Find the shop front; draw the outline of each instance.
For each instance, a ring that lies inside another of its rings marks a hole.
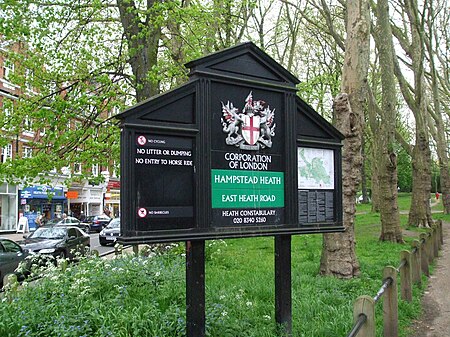
[[[101,187],[71,187],[66,193],[68,200],[68,209],[70,210],[70,214],[80,219],[82,215],[86,216],[93,215],[98,215],[102,214],[102,197],[103,195]]]
[[[54,187],[39,185],[24,188],[19,191],[20,200],[19,215],[23,215],[27,217],[28,221],[28,226],[31,231],[36,230],[36,218],[42,214],[49,220],[55,218],[60,218],[63,214],[65,205],[67,200],[65,196],[63,187]]]
[[[111,212],[111,216],[114,217],[118,217],[120,213],[120,181],[112,180],[110,180],[107,185],[107,190],[105,194],[105,208],[106,208]]]
[[[17,196],[17,186],[6,183],[0,183],[0,232],[15,231],[16,229],[18,219],[17,218],[18,201]]]

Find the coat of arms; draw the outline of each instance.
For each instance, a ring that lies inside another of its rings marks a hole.
[[[253,101],[252,93],[251,91],[245,100],[245,105],[241,111],[233,105],[233,103],[228,101],[226,105],[222,102],[222,110],[223,116],[221,119],[224,132],[228,134],[226,138],[226,144],[235,146],[247,150],[257,150],[261,148],[270,148],[272,145],[272,138],[275,134],[274,113],[275,109],[271,110],[264,100]]]

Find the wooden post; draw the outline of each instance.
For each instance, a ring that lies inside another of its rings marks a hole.
[[[412,278],[413,282],[421,286],[422,282],[421,281],[421,272],[422,274],[421,265],[421,245],[419,240],[414,240],[411,244],[414,252],[411,260]]]
[[[433,249],[434,249],[433,253],[435,258],[437,258],[439,255],[439,246],[438,242],[439,240],[438,233],[438,229],[437,224],[434,224],[432,228],[432,233]]]
[[[444,242],[443,239],[444,238],[443,233],[443,225],[442,220],[439,220],[439,224],[440,238],[440,246],[442,246]]]
[[[95,250],[91,250],[91,255],[97,257],[98,259],[99,255],[100,255],[98,250],[94,249]]]
[[[135,256],[138,256],[139,254],[139,246],[138,244],[134,244],[132,247],[133,252]]]
[[[353,315],[354,322],[355,324],[361,314],[364,314],[367,318],[366,322],[362,326],[358,333],[357,337],[376,337],[375,310],[375,303],[373,299],[369,296],[364,295],[357,298],[354,304]]]
[[[4,287],[8,287],[9,291],[10,292],[7,292],[6,296],[8,303],[11,303],[13,300],[17,291],[18,291],[19,283],[17,280],[17,275],[13,274],[6,274],[3,279],[3,281]]]
[[[426,242],[427,252],[428,262],[430,265],[433,261],[434,251],[433,247],[432,232],[430,231],[429,230],[426,234]]]
[[[205,324],[206,320],[205,315],[205,240],[198,240],[194,241],[187,241],[186,244],[186,337],[205,337]]]
[[[3,278],[3,284],[5,288],[7,285],[11,285],[17,283],[17,276],[15,274],[9,273],[10,274],[6,274]]]
[[[428,260],[428,252],[426,248],[426,242],[427,234],[425,233],[421,233],[420,236],[421,245],[420,243],[421,254],[421,269],[423,273],[427,276],[430,276]]]
[[[67,270],[68,264],[68,260],[64,259],[61,259],[60,261],[59,259],[57,263],[62,272],[65,272]]]
[[[287,337],[292,336],[292,311],[291,278],[291,235],[277,235],[275,238],[275,316],[276,322],[281,328],[280,334]]]
[[[398,337],[398,303],[397,280],[397,269],[391,266],[389,266],[384,268],[383,273],[383,281],[390,277],[392,280],[391,285],[387,288],[384,294],[383,303],[383,325],[384,337]]]
[[[115,255],[120,255],[122,254],[123,246],[123,245],[116,243],[114,247],[115,251]]]
[[[438,220],[436,223],[437,227],[438,243],[438,250],[440,250],[442,249],[443,239],[442,234],[443,236],[442,229],[442,220]]]
[[[406,301],[411,302],[412,300],[412,277],[411,262],[412,258],[410,252],[406,250],[402,250],[400,254],[401,258],[402,261],[406,259],[406,262],[400,270],[401,292],[401,298]]]

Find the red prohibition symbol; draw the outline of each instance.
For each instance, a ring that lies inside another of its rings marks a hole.
[[[142,218],[146,217],[147,213],[147,212],[146,208],[139,208],[138,212],[138,216],[141,218]]]
[[[145,136],[141,135],[140,135],[137,140],[138,144],[142,146],[146,144],[147,140]]]

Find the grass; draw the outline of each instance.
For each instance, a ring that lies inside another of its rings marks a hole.
[[[47,271],[48,276],[33,286],[26,286],[18,292],[10,292],[11,304],[5,298],[0,304],[0,336],[118,336],[185,336],[185,284],[184,249],[182,244],[165,255],[149,258],[134,258],[130,256],[113,260],[87,259],[78,266],[72,266],[64,273],[56,269]],[[380,227],[379,215],[367,211],[367,205],[359,205],[355,228],[356,250],[362,273],[358,278],[347,280],[319,276],[319,271],[322,242],[322,235],[301,235],[292,237],[292,300],[293,336],[322,337],[347,335],[353,324],[353,302],[361,295],[375,296],[381,285],[383,267],[390,265],[397,267],[400,261],[400,250],[410,249],[410,242],[415,236],[405,236],[406,244],[396,244],[379,241]],[[206,241],[206,299],[207,335],[218,337],[267,337],[278,336],[274,316],[274,239],[270,237]],[[399,336],[406,337],[408,328],[412,320],[420,315],[420,297],[426,284],[425,278],[422,289],[414,287],[413,303],[399,301]],[[382,304],[376,306],[377,336],[382,336]],[[407,208],[408,195],[401,195],[401,208]],[[449,222],[450,216],[437,215]]]

